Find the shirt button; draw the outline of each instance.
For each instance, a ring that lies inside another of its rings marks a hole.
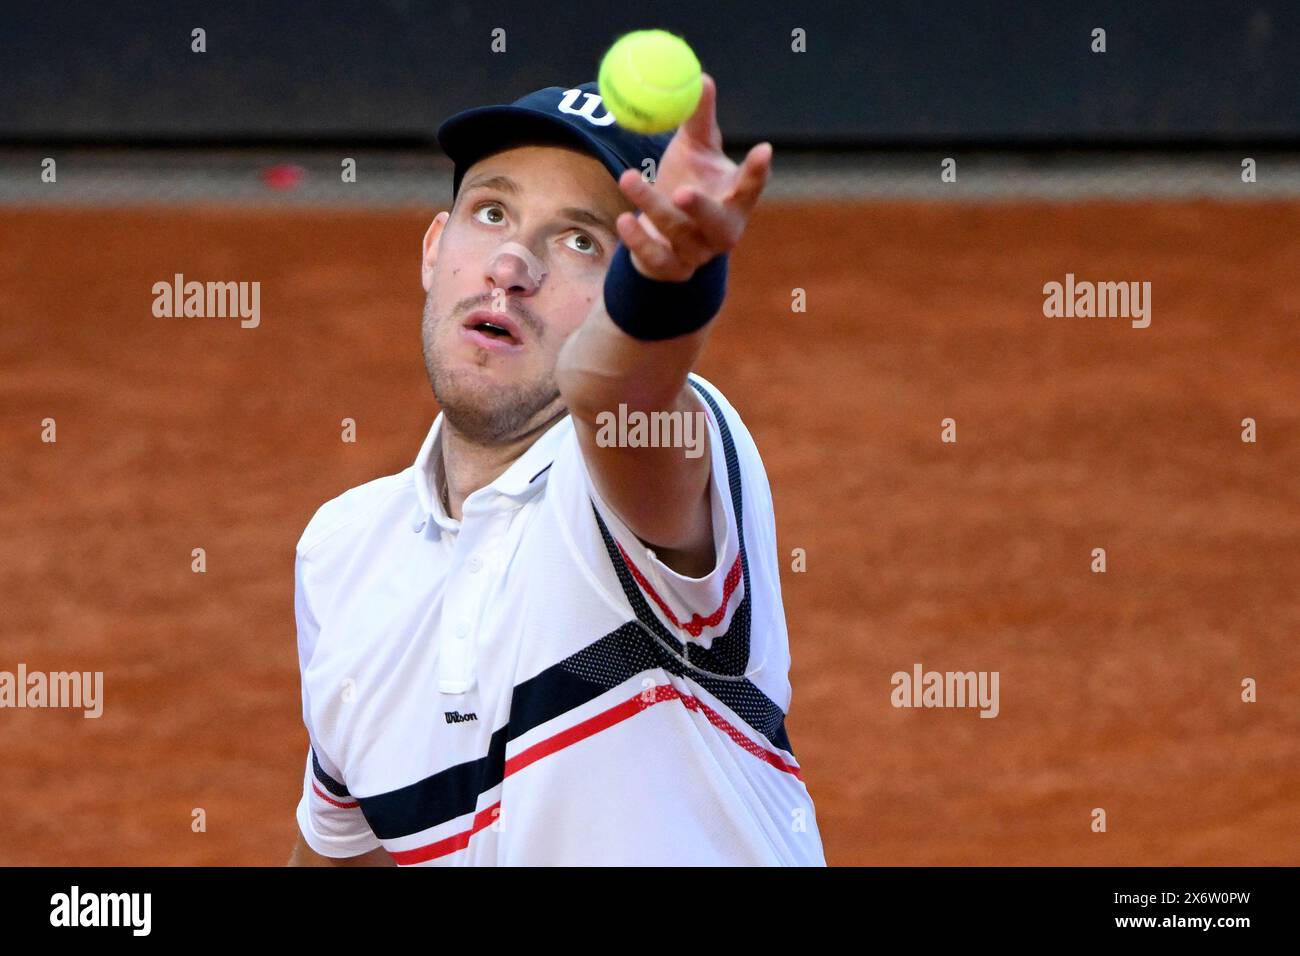
[[[457,626],[455,634],[458,640],[463,640],[468,636],[469,626],[467,622],[460,622]]]
[[[477,573],[482,569],[483,563],[482,558],[477,554],[473,554],[468,561],[468,568],[471,573]]]

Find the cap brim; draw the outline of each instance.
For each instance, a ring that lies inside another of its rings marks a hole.
[[[456,166],[453,195],[459,192],[460,180],[466,170],[475,162],[495,152],[528,142],[539,142],[570,146],[594,156],[617,178],[628,166],[596,138],[584,135],[578,128],[548,114],[524,107],[504,105],[473,108],[454,115],[442,123],[435,134],[439,145]]]

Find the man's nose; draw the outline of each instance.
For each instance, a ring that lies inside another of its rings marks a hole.
[[[545,264],[532,253],[526,246],[512,241],[504,244],[494,253],[488,264],[487,275],[496,287],[519,291],[525,294],[531,294],[539,288],[548,271]]]

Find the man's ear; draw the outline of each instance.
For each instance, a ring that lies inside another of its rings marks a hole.
[[[426,293],[430,290],[433,276],[433,268],[437,258],[440,236],[450,216],[450,211],[444,211],[437,214],[424,235],[422,244],[421,277],[422,284]]]

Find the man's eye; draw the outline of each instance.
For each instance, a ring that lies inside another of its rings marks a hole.
[[[499,225],[506,220],[506,212],[496,203],[484,203],[474,211],[474,218],[481,222],[486,222],[490,225]],[[500,214],[500,219],[494,219],[488,220],[480,219],[479,213],[487,211],[487,209],[492,209]]]
[[[590,237],[583,233],[575,233],[569,238],[575,240],[579,240],[583,245],[579,247],[572,247],[585,254],[594,256],[599,254],[600,248],[598,244]]]

